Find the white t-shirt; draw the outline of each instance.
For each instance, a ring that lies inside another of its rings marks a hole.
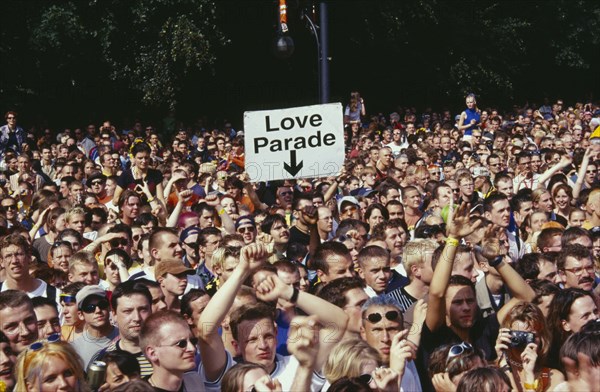
[[[406,365],[404,374],[402,378],[401,383],[400,392],[421,392],[422,390],[416,367],[414,361],[409,361]],[[321,392],[327,392],[331,385],[328,380],[323,387]]]
[[[282,356],[276,353],[275,362],[275,367],[270,376],[280,382],[282,387],[282,391],[290,391],[299,364],[296,358],[292,356]],[[226,351],[226,365],[224,370],[217,380],[211,382],[206,380],[203,365],[199,368],[199,373],[204,382],[205,390],[208,392],[212,391],[217,392],[221,392],[221,384],[224,374],[237,363],[232,357],[230,353]],[[326,380],[320,375],[315,372],[313,372],[311,383],[311,391],[316,392],[320,391],[325,383]]]

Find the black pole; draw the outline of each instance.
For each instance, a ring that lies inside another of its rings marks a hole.
[[[328,52],[328,28],[327,5],[325,0],[320,0],[320,42],[321,46],[320,67],[320,80],[321,86],[320,91],[321,95],[320,98],[322,104],[329,102],[330,91],[329,90],[329,75]]]
[[[309,27],[315,38],[317,53],[317,86],[318,90],[317,99],[321,100],[321,59],[322,55],[321,52],[321,48],[319,40],[319,33],[317,28],[313,22],[311,17],[304,11],[303,16],[307,22]]]

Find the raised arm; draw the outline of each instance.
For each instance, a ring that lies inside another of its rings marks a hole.
[[[320,332],[320,346],[316,364],[316,369],[320,369],[324,363],[327,356],[331,350],[341,339],[345,332],[348,321],[348,317],[342,309],[316,296],[305,292],[299,291],[290,285],[285,284],[277,275],[271,275],[256,287],[258,299],[265,301],[273,301],[280,298],[296,303],[296,306],[302,310],[307,314],[316,316],[323,327]],[[294,301],[294,297],[298,298]]]
[[[176,227],[179,216],[186,202],[192,197],[193,191],[187,189],[178,193],[178,200],[176,205],[171,213],[168,218],[166,223],[166,227]]]
[[[449,280],[451,276],[456,252],[462,238],[472,233],[482,223],[479,220],[474,223],[469,223],[469,205],[464,203],[454,212],[452,206],[449,210],[447,221],[447,238],[445,247],[435,269],[430,286],[429,293],[429,299],[425,321],[427,326],[431,331],[435,331],[442,326],[445,320],[446,311],[445,306],[445,294]]]
[[[119,205],[118,204],[119,198],[120,196],[124,190],[121,186],[117,185],[117,186],[114,192],[112,201],[115,206]]]
[[[298,360],[299,364],[290,390],[295,391],[309,391],[311,388],[312,375],[315,368],[320,343],[317,317],[313,316],[308,317],[302,316],[296,316],[291,320],[287,346],[289,352]]]
[[[484,239],[481,251],[487,262],[490,267],[494,267],[498,272],[513,297],[523,301],[530,302],[534,299],[535,295],[534,291],[516,271],[513,267],[506,262],[507,258],[506,249],[501,247],[498,237],[496,235]],[[492,234],[497,232],[492,231]]]
[[[576,200],[578,199],[586,174],[587,169],[592,154],[592,150],[591,146],[586,149],[579,170],[577,174],[577,179],[573,187],[573,199]]]
[[[323,197],[324,198],[324,202],[326,203],[333,198],[336,194],[337,193],[339,184],[336,178],[332,178],[332,182]],[[344,168],[342,168],[343,172]],[[341,172],[340,177],[342,174]]]
[[[51,209],[52,208],[48,207],[40,213],[37,219],[35,224],[34,224],[29,232],[29,234],[31,241],[35,240],[35,237],[40,228],[44,225],[48,213]]]
[[[572,158],[568,155],[563,155],[558,163],[553,166],[548,170],[541,175],[538,180],[538,188],[546,188],[545,184],[552,176],[572,163]],[[584,173],[585,176],[585,170]]]
[[[203,361],[203,365],[207,381],[214,381],[220,376],[226,365],[227,358],[225,348],[221,338],[218,332],[219,327],[229,311],[234,301],[237,292],[255,268],[263,263],[268,254],[265,246],[261,244],[252,244],[242,248],[239,262],[229,279],[220,288],[210,301],[205,309],[200,316],[197,327],[200,351],[202,358],[210,358],[210,360]]]
[[[245,189],[248,196],[252,202],[254,206],[256,211],[265,210],[267,206],[267,205],[261,202],[251,182],[246,182],[244,186],[244,190]]]

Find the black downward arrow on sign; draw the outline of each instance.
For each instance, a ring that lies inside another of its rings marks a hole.
[[[301,170],[303,166],[303,162],[301,160],[298,164],[296,161],[296,151],[290,151],[290,162],[289,166],[286,162],[284,162],[284,166],[285,170],[293,176],[297,176],[295,175]]]

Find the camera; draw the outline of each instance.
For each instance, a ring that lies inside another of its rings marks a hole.
[[[510,348],[522,348],[526,347],[529,343],[534,343],[535,337],[533,333],[529,332],[522,331],[518,331],[510,330]]]

